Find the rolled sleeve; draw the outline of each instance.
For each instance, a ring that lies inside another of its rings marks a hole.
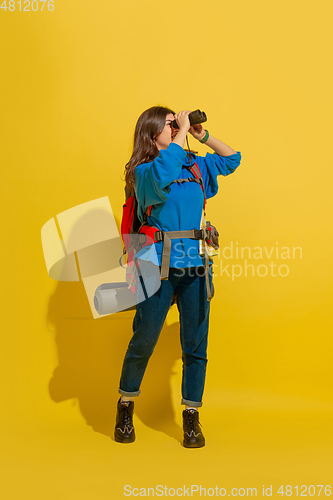
[[[241,158],[241,154],[238,150],[236,153],[228,156],[221,156],[215,153],[207,153],[206,156],[201,158],[200,164],[198,164],[202,175],[207,199],[216,195],[218,191],[218,184],[217,177],[220,175],[227,176],[234,172],[240,164]]]

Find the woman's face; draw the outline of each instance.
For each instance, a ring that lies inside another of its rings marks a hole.
[[[171,123],[174,119],[174,115],[170,113],[166,116],[166,117],[164,129],[162,131],[155,139],[156,147],[157,145],[158,150],[166,149],[172,141],[177,134],[179,130],[180,129],[174,129],[171,125]]]

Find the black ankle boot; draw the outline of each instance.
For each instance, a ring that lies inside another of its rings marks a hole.
[[[126,443],[130,443],[135,441],[135,432],[133,424],[134,401],[121,402],[121,397],[118,402],[117,407],[116,423],[114,435],[116,442]]]
[[[205,446],[205,439],[203,435],[200,427],[199,416],[199,412],[191,409],[183,410],[183,425],[184,435],[183,446],[189,448],[196,448]]]

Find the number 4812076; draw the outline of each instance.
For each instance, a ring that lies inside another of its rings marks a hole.
[[[43,11],[45,4],[47,4],[47,10],[52,11],[54,10],[54,0],[25,0],[22,2],[22,0],[14,1],[16,0],[9,0],[7,5],[7,0],[4,0],[0,7],[2,9],[12,11],[16,11],[16,5],[20,6],[17,10],[26,12],[35,11],[39,11],[37,10]],[[22,4],[23,2],[23,9],[21,4]],[[31,4],[31,9],[29,8]]]

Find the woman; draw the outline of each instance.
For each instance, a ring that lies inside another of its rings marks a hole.
[[[135,131],[133,153],[125,169],[127,189],[134,188],[138,204],[138,217],[143,223],[148,207],[152,206],[147,223],[164,231],[187,231],[200,228],[205,191],[206,200],[218,192],[217,176],[221,174],[225,176],[233,172],[240,163],[241,154],[212,136],[200,125],[190,126],[189,111],[182,111],[176,114],[169,108],[155,106],[142,113],[138,120]],[[207,287],[203,257],[199,253],[199,240],[186,238],[172,239],[168,279],[162,280],[158,291],[137,305],[133,326],[133,334],[124,359],[119,390],[121,397],[118,402],[115,432],[115,441],[125,443],[133,442],[135,438],[133,423],[134,398],[140,394],[140,386],[147,364],[156,344],[174,295],[177,291],[177,304],[180,315],[180,332],[183,366],[182,383],[183,425],[184,435],[183,446],[193,448],[205,446],[205,440],[200,427],[198,409],[202,405],[207,359],[207,343],[210,303],[207,299]],[[196,139],[213,149],[214,153],[209,153],[203,158],[183,150],[188,131]],[[203,180],[203,187],[197,182],[183,182],[194,177],[188,168],[196,162]],[[163,240],[154,244],[159,266],[162,262]],[[209,271],[209,284],[212,284],[211,265]],[[179,128],[173,128],[172,123],[175,118]],[[179,178],[183,181],[173,182]]]

